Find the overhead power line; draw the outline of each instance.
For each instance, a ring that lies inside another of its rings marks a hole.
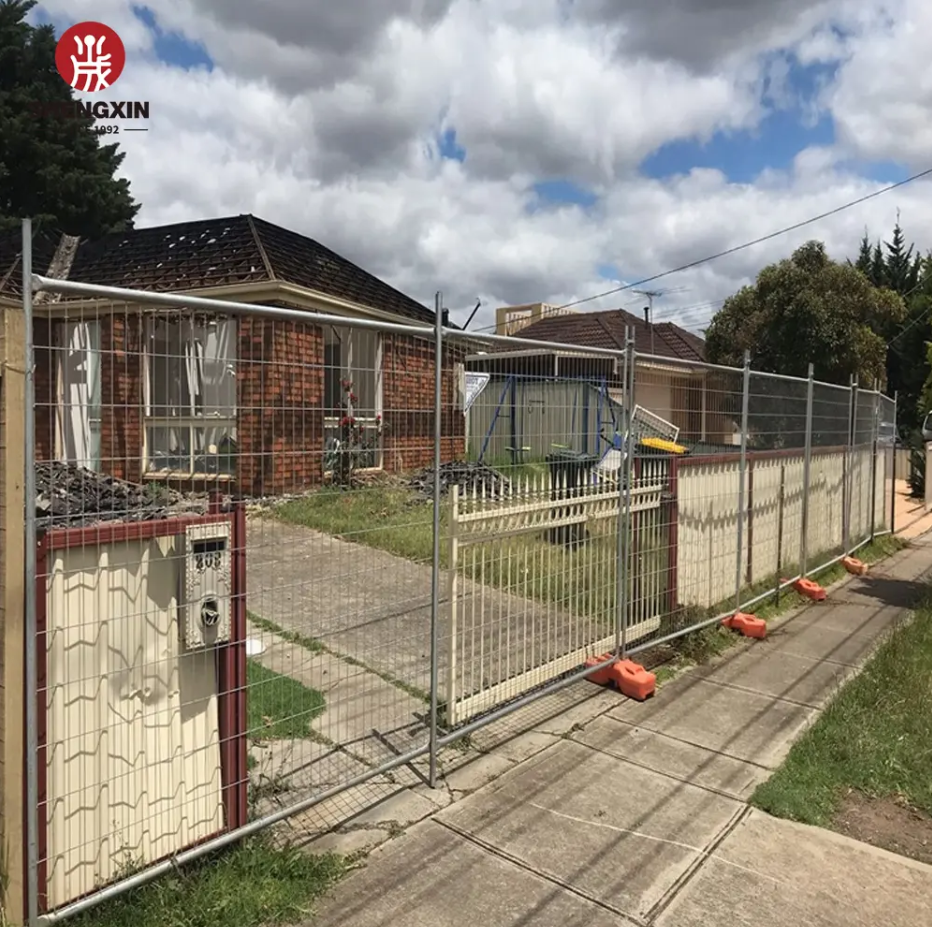
[[[600,293],[564,304],[556,308],[564,309],[603,298],[623,291],[636,288],[668,276],[694,268],[808,226],[932,174],[932,167],[907,178],[827,211],[806,219],[802,221],[733,247],[640,280],[613,288]]]

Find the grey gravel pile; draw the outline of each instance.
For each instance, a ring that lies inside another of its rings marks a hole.
[[[455,461],[442,464],[439,471],[441,494],[446,496],[453,485],[458,485],[463,492],[485,493],[486,497],[499,498],[506,492],[510,484],[508,478],[491,467],[477,462]],[[433,498],[434,486],[434,467],[428,467],[423,469],[414,475],[409,482],[410,488],[428,498]]]
[[[36,512],[38,524],[43,527],[62,527],[116,521],[138,521],[167,518],[182,513],[201,513],[207,511],[207,499],[186,497],[159,484],[138,485],[71,464],[60,462],[39,462],[36,467]]]

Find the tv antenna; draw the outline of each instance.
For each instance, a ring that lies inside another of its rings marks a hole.
[[[645,320],[649,328],[651,340],[651,346],[650,351],[651,355],[655,355],[653,300],[669,294],[685,291],[688,287],[678,287],[670,289],[650,290],[634,290],[634,292],[648,299],[648,306],[643,308]]]

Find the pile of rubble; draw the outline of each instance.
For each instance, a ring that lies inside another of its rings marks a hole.
[[[459,486],[462,491],[470,493],[474,492],[493,498],[499,498],[506,493],[511,482],[503,474],[484,464],[476,462],[454,461],[441,465],[439,472],[441,494],[445,496],[453,485]],[[428,467],[417,472],[409,482],[409,488],[428,498],[433,498],[434,486],[434,467]]]
[[[60,462],[41,462],[36,465],[36,513],[39,525],[45,527],[87,525],[113,521],[139,521],[171,517],[182,513],[201,514],[207,512],[208,502],[206,496],[195,497],[183,495],[168,489],[159,483],[142,486],[101,474],[76,465]]]

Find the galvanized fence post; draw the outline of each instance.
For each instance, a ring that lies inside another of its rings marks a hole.
[[[439,647],[440,553],[440,530],[441,485],[443,401],[442,379],[443,365],[443,304],[442,293],[438,291],[435,298],[435,369],[433,479],[433,521],[432,528],[433,538],[431,590],[430,637],[430,686],[429,783],[431,788],[437,788]]]
[[[847,443],[844,458],[845,462],[844,485],[845,489],[844,498],[843,525],[843,550],[845,554],[850,553],[851,541],[851,530],[852,498],[854,486],[854,461],[858,383],[857,376],[852,374],[850,380],[850,386]]]
[[[745,351],[744,357],[740,456],[739,469],[739,487],[737,533],[737,546],[735,576],[735,612],[740,612],[743,566],[744,524],[746,511],[747,444],[748,438],[750,371],[750,351]]]
[[[36,506],[35,392],[32,263],[32,222],[27,217],[22,224],[22,255],[21,259],[25,340],[25,462],[24,485],[25,509],[24,515],[25,605],[24,627],[26,652],[24,673],[25,687],[26,810],[27,868],[27,920],[29,927],[34,927],[38,922],[38,830],[39,820],[38,797],[38,717],[39,701],[37,667],[37,596],[36,565],[37,547]]]
[[[877,501],[876,497],[877,475],[877,457],[879,448],[878,437],[878,429],[880,406],[879,384],[875,378],[873,386],[872,401],[871,436],[871,462],[870,485],[870,540],[872,544],[875,539],[876,533],[876,507]]]
[[[898,391],[894,391],[893,400],[894,447],[893,454],[893,470],[890,481],[891,489],[891,496],[890,503],[891,507],[890,516],[890,531],[891,535],[895,535],[895,526],[896,514],[895,510],[896,502],[896,445],[898,405]]]
[[[620,658],[624,644],[624,614],[627,597],[624,572],[626,531],[624,514],[626,493],[624,476],[625,470],[625,455],[627,448],[627,433],[630,428],[629,375],[629,352],[627,348],[629,330],[627,325],[625,329],[626,347],[623,358],[622,375],[625,430],[619,450],[618,471],[618,499],[616,557],[616,591],[615,628],[616,632],[615,655]]]
[[[632,522],[631,515],[634,442],[633,435],[633,414],[635,406],[636,366],[636,353],[634,347],[633,330],[628,327],[626,337],[626,364],[627,380],[625,389],[626,397],[626,429],[621,472],[623,497],[621,526],[622,536],[621,541],[619,578],[621,617],[621,638],[617,654],[623,658],[627,655],[627,636],[631,607],[631,572]]]
[[[811,478],[811,464],[813,429],[814,364],[810,363],[808,369],[807,399],[804,456],[803,490],[801,506],[800,566],[799,571],[801,576],[807,576],[808,562],[809,512],[809,494]]]

